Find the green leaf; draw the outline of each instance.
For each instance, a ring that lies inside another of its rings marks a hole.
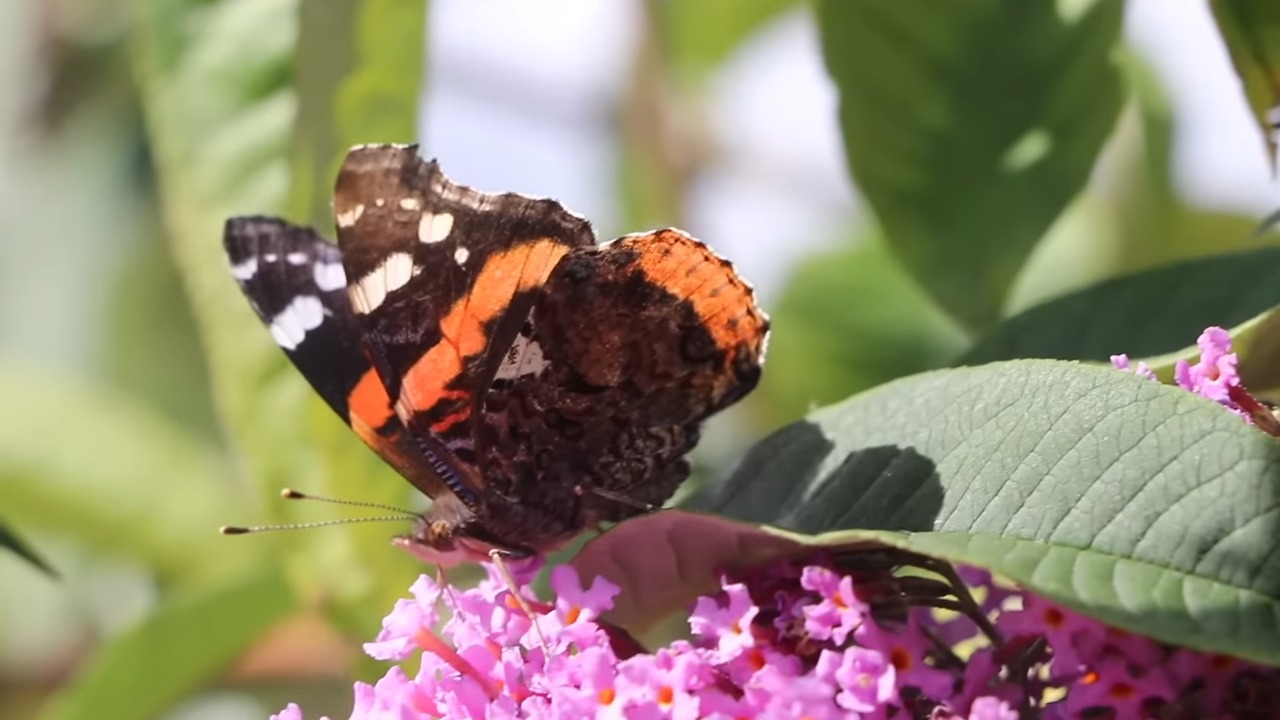
[[[49,563],[32,549],[21,537],[4,523],[0,522],[0,547],[8,550],[50,576],[56,577],[57,573]]]
[[[105,388],[9,366],[0,366],[0,394],[23,412],[0,414],[0,506],[12,517],[21,517],[25,526],[73,534],[98,549],[120,553],[141,561],[167,581],[215,578],[233,572],[250,558],[216,530],[230,516],[232,493],[227,484],[231,471],[216,448],[143,402]],[[68,452],[67,439],[75,438],[75,452]]]
[[[1122,104],[1123,90],[1112,56],[1119,36],[1122,2],[1098,0],[1076,13],[1059,13],[1064,3],[976,1],[938,4],[923,14],[916,5],[865,0],[825,0],[817,6],[825,62],[841,94],[839,115],[850,170],[883,226],[892,252],[940,304],[970,330],[984,330],[996,323],[1011,283],[1042,235],[1087,180],[1097,154],[1112,128]]]
[[[765,523],[808,535],[849,530],[909,531],[909,536],[884,535],[889,541],[928,554],[987,567],[1035,591],[1118,626],[1178,644],[1280,665],[1280,567],[1274,551],[1280,531],[1280,444],[1211,401],[1127,373],[1057,361],[1016,361],[973,368],[939,371],[897,381],[819,411],[759,443],[705,508],[746,522]]]
[[[301,30],[296,59],[299,106],[295,126],[289,215],[323,229],[333,226],[330,207],[334,179],[347,149],[358,144],[378,142],[411,142],[416,136],[417,103],[423,80],[426,2],[404,2],[400,0],[301,0],[300,14]]]
[[[1270,0],[1212,0],[1211,7],[1237,73],[1243,82],[1246,99],[1254,117],[1267,143],[1268,157],[1274,167],[1276,149],[1273,120],[1268,117],[1268,111],[1280,106],[1280,6]]]
[[[158,716],[175,703],[216,678],[261,635],[296,606],[278,566],[267,571],[200,595],[167,602],[138,626],[105,644],[44,714],[47,720],[96,720],[102,718],[148,718]]]
[[[769,367],[751,403],[767,403],[770,417],[796,419],[816,405],[827,404],[892,379],[948,364],[965,346],[966,338],[905,273],[875,237],[865,239],[858,247],[825,253],[806,259],[793,273],[780,300],[772,310],[773,328],[769,351]]]
[[[413,116],[420,65],[397,68],[402,77],[384,82],[368,78],[361,62],[367,58],[385,71],[390,58],[417,50],[369,47],[382,32],[399,44],[408,30],[391,26],[405,19],[384,2],[364,3],[357,11],[349,63],[325,64],[314,71],[344,73],[343,80],[307,75],[321,98],[329,87],[333,107],[316,111],[339,115],[319,145],[300,140],[303,156],[292,155],[300,101],[294,82],[298,43],[311,48],[311,39],[299,40],[298,3],[294,0],[264,0],[211,3],[196,0],[146,0],[138,4],[137,69],[171,243],[208,354],[215,401],[230,438],[243,452],[261,502],[230,522],[297,519],[316,518],[285,515],[277,491],[287,485],[325,495],[406,504],[410,488],[375,457],[323,403],[272,342],[228,273],[220,239],[228,215],[282,212],[292,177],[291,157],[319,175],[331,164],[339,143],[365,132],[384,133]],[[389,606],[413,577],[411,558],[387,550],[387,528],[370,525],[322,534],[236,539],[260,551],[287,543],[309,552],[290,552],[290,559],[302,565],[290,576],[325,589],[317,592],[360,605]],[[363,97],[378,98],[376,107],[355,111],[348,105]],[[360,632],[368,636],[377,620],[366,617]],[[387,87],[404,94],[394,103],[387,100]],[[298,190],[306,205],[311,192]],[[420,46],[420,33],[408,41]]]
[[[1102,282],[1089,288],[1036,306],[1008,320],[967,354],[959,363],[971,365],[1000,360],[1030,357],[1105,361],[1113,354],[1125,353],[1136,359],[1183,351],[1191,345],[1205,328],[1214,325],[1231,328],[1280,306],[1280,247],[1263,249],[1186,261]]]

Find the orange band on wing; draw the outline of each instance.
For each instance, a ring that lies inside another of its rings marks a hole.
[[[377,448],[380,444],[376,440],[377,430],[387,423],[393,416],[390,399],[375,369],[370,368],[359,380],[348,396],[348,420],[354,431],[368,444]]]
[[[506,311],[515,293],[543,284],[569,247],[548,238],[525,243],[488,257],[466,296],[459,299],[442,320],[440,326],[444,339],[433,347],[409,369],[402,381],[400,397],[403,404],[415,412],[428,409],[447,396],[446,388],[463,373],[465,360],[486,350],[485,325]],[[450,415],[437,423],[441,431],[465,419],[469,413],[468,409]]]
[[[761,340],[763,322],[755,308],[752,292],[738,276],[728,261],[714,254],[707,246],[681,233],[670,230],[660,230],[652,235],[640,237],[639,241],[656,239],[666,243],[666,253],[642,251],[640,267],[650,281],[692,304],[695,313],[703,322],[718,347],[727,350],[741,344],[753,346]],[[752,318],[756,322],[741,322]]]

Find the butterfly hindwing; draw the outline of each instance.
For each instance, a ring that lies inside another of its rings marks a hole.
[[[729,262],[683,231],[668,228],[651,233],[626,236],[592,251],[576,251],[567,257],[548,280],[531,316],[548,367],[563,385],[591,388],[594,406],[603,406],[641,426],[666,426],[701,420],[746,395],[759,381],[769,323],[756,304],[753,289],[740,278]]]
[[[681,231],[664,230],[644,235],[628,236],[600,248],[576,249],[562,259],[541,290],[531,314],[485,396],[480,445],[487,453],[482,459],[499,494],[509,500],[489,509],[489,517],[529,535],[508,537],[513,542],[532,542],[537,536],[570,535],[601,520],[619,520],[665,502],[689,474],[685,455],[697,443],[699,422],[752,390],[759,378],[769,320],[756,307],[753,293],[727,262]]]

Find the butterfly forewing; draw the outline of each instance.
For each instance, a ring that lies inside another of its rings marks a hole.
[[[273,217],[239,217],[228,220],[224,230],[224,246],[233,276],[274,339],[306,379],[346,423],[389,464],[427,495],[439,498],[448,491],[410,439],[372,365],[361,326],[350,305],[340,249],[311,230]]]
[[[337,247],[310,230],[277,219],[264,217],[237,217],[226,222],[223,245],[234,277],[275,340],[317,391],[344,420],[348,418],[348,399],[354,385],[371,366],[364,352],[359,326],[349,308],[343,264]]]
[[[401,419],[428,451],[447,458],[457,471],[461,491],[475,495],[487,476],[476,463],[475,425],[479,402],[532,307],[536,292],[563,256],[573,248],[593,246],[594,236],[588,223],[564,210],[558,203],[511,194],[485,194],[450,182],[435,163],[420,159],[416,146],[378,145],[353,149],[341,168],[335,190],[334,210],[353,309],[363,326],[373,359]]]

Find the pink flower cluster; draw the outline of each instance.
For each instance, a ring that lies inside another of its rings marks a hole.
[[[1250,394],[1243,385],[1237,369],[1238,355],[1232,351],[1231,338],[1227,331],[1219,327],[1208,327],[1197,340],[1201,358],[1194,364],[1179,359],[1175,364],[1174,379],[1178,387],[1218,403],[1238,414],[1248,422],[1255,424],[1270,434],[1280,435],[1280,423],[1270,409]],[[1153,380],[1158,378],[1145,362],[1138,362],[1134,367],[1126,354],[1110,356],[1113,367]]]
[[[718,595],[699,599],[690,617],[691,637],[651,652],[599,616],[611,607],[619,588],[598,577],[584,589],[572,567],[557,567],[551,574],[554,604],[541,604],[525,584],[519,591],[533,618],[496,574],[472,590],[455,590],[422,576],[386,618],[380,635],[365,650],[376,659],[419,662],[416,671],[394,666],[374,685],[356,683],[353,720],[435,718],[712,718],[906,718],[1008,720],[1032,716],[1049,718],[1248,717],[1276,717],[1280,710],[1280,673],[1227,657],[1174,648],[1111,628],[1039,598],[998,585],[985,572],[969,569],[952,574],[952,583],[849,570],[842,561],[775,565],[725,580]],[[302,720],[301,710],[292,704],[273,719]],[[453,613],[441,626],[439,613],[445,606]]]

